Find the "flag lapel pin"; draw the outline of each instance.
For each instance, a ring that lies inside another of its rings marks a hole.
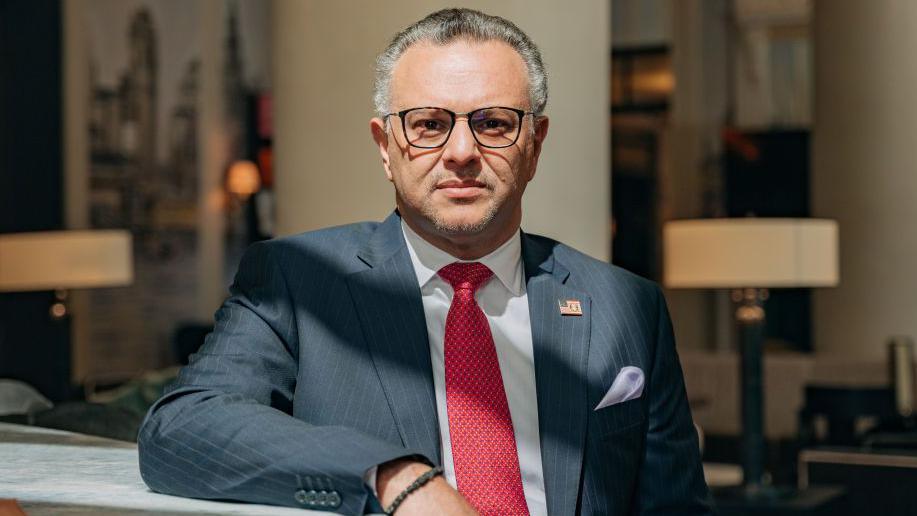
[[[579,300],[571,299],[563,301],[558,300],[559,310],[561,315],[568,316],[581,316],[583,315],[581,303]]]

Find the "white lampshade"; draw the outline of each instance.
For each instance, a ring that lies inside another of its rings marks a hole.
[[[839,280],[838,245],[838,227],[836,221],[823,219],[755,218],[741,218],[685,220],[668,222],[664,227],[664,284],[670,288],[730,288],[825,287],[837,285]]]
[[[128,231],[116,230],[95,230],[91,231],[58,231],[0,234],[0,292],[8,292],[84,288],[127,285],[133,281],[133,270],[131,236]]]

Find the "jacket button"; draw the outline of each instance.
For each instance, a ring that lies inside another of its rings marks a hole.
[[[318,491],[316,499],[316,504],[320,507],[325,507],[327,504],[327,492],[324,490],[320,490],[322,491]]]
[[[310,506],[315,505],[317,494],[314,490],[306,491],[301,489],[294,492],[294,498],[296,502],[302,505]]]

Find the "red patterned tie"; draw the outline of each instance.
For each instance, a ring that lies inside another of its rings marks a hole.
[[[487,318],[474,299],[474,292],[492,276],[492,271],[482,263],[452,263],[440,270],[439,275],[453,286],[454,295],[446,320],[444,350],[446,396],[451,444],[458,491],[483,515],[529,515],[522,484],[514,432],[494,343]]]

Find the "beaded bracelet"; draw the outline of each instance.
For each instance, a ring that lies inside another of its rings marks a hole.
[[[443,474],[443,469],[440,467],[434,467],[421,475],[398,495],[390,505],[384,510],[385,514],[390,516],[394,514],[394,513],[407,496],[427,483],[435,476]]]

